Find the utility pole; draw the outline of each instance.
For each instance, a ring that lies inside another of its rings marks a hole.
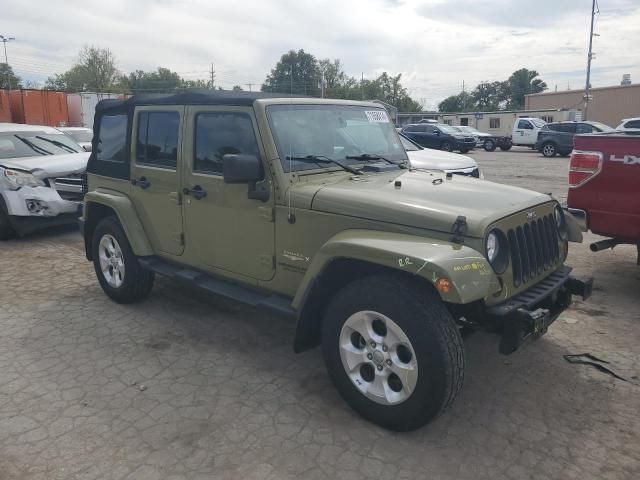
[[[325,74],[324,69],[321,73],[321,98],[324,98],[325,86]]]
[[[463,78],[462,85],[462,107],[463,113],[465,110],[466,103],[465,92],[465,82]]]
[[[215,74],[213,61],[211,64],[210,77],[210,89],[214,89]]]
[[[248,86],[250,93],[252,90],[252,86],[255,84],[251,83],[247,83],[244,85]]]
[[[7,49],[6,44],[11,41],[15,41],[15,37],[6,37],[2,35],[0,35],[0,41],[3,43],[4,47],[5,62],[7,70],[7,78],[8,88],[10,92],[12,88],[11,83],[11,75],[10,75],[8,59],[7,54]]]
[[[364,74],[362,71],[361,76],[361,95],[363,101],[364,99],[364,88],[363,84],[364,80]]]
[[[594,20],[596,12],[596,0],[592,0],[591,24],[590,28],[589,45],[588,58],[586,80],[584,100],[585,104],[584,111],[583,120],[587,120],[588,107],[590,99],[590,74],[592,58],[593,58],[592,46],[594,34]]]

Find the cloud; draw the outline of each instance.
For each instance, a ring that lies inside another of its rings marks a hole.
[[[383,71],[401,74],[411,93],[432,108],[443,98],[461,90],[463,81],[468,89],[481,81],[503,80],[513,71],[522,67],[537,69],[548,84],[566,86],[567,80],[577,87],[585,68],[590,8],[584,0],[538,0],[534,2],[516,2],[509,0],[456,1],[452,0],[285,0],[232,2],[219,0],[113,0],[106,5],[98,0],[71,0],[53,3],[45,0],[3,0],[0,33],[17,37],[17,41],[9,44],[9,59],[16,72],[25,78],[42,81],[54,73],[61,73],[72,65],[80,48],[86,44],[109,48],[115,54],[122,72],[166,66],[190,79],[206,78],[213,62],[218,83],[227,89],[236,84],[258,86],[283,53],[289,50],[302,48],[320,58],[340,58],[348,74],[370,78]],[[640,62],[634,49],[619,46],[640,44],[640,6],[636,0],[607,0],[596,25],[600,37],[595,37],[594,86],[618,83],[622,73],[632,73],[632,78],[640,78]],[[621,65],[630,67],[621,72]]]

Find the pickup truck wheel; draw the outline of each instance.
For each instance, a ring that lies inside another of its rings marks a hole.
[[[124,232],[118,221],[115,217],[107,217],[99,222],[94,231],[92,242],[92,253],[94,268],[100,284],[106,294],[114,301],[125,304],[139,301],[148,295],[153,285],[154,279],[154,273],[144,269],[139,264],[137,258],[133,252]]]
[[[499,147],[502,151],[509,151],[511,149],[511,145],[504,145]]]
[[[550,158],[555,156],[557,153],[557,149],[554,143],[544,143],[541,150],[544,157]]]
[[[322,348],[329,375],[344,400],[363,417],[385,428],[396,431],[408,431],[421,427],[433,419],[452,403],[462,385],[464,373],[464,354],[462,340],[457,327],[435,290],[421,287],[412,281],[392,275],[377,275],[356,280],[344,287],[330,302],[325,312],[322,328]]]
[[[7,240],[17,237],[17,232],[13,228],[10,223],[9,218],[5,211],[3,209],[1,204],[0,207],[0,240]]]
[[[495,150],[496,148],[496,143],[495,141],[491,139],[486,139],[488,140],[485,140],[483,147],[485,150],[486,151],[491,152]]]

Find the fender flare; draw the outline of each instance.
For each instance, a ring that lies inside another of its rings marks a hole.
[[[448,293],[437,291],[443,301],[456,304],[465,304],[485,298],[501,289],[500,282],[485,257],[470,247],[454,243],[406,234],[365,230],[348,230],[339,233],[327,241],[314,256],[291,304],[298,316],[294,346],[296,352],[302,351],[317,344],[318,326],[321,320],[316,312],[318,301],[314,296],[314,289],[321,289],[322,277],[334,261],[353,260],[367,264],[415,276],[434,285],[439,278],[448,278],[453,286]]]
[[[83,214],[81,222],[84,226],[83,234],[85,239],[85,245],[87,249],[87,256],[90,257],[90,252],[91,234],[87,234],[87,228],[95,227],[92,221],[91,212],[91,204],[98,204],[109,208],[114,211],[125,233],[135,255],[140,256],[147,256],[153,254],[153,249],[141,222],[140,221],[134,206],[130,198],[118,192],[105,190],[97,190],[89,192],[85,195],[84,202]]]

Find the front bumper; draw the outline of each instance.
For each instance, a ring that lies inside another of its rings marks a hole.
[[[476,146],[476,142],[474,141],[470,142],[466,142],[461,140],[456,140],[455,144],[456,146],[455,150],[473,150]]]
[[[490,322],[501,326],[503,331],[499,349],[501,354],[510,354],[517,350],[521,345],[530,340],[536,339],[545,334],[548,328],[571,303],[572,295],[579,295],[585,300],[591,295],[593,279],[578,279],[570,275],[571,267],[562,266],[539,283],[501,304],[488,308],[485,312]]]

